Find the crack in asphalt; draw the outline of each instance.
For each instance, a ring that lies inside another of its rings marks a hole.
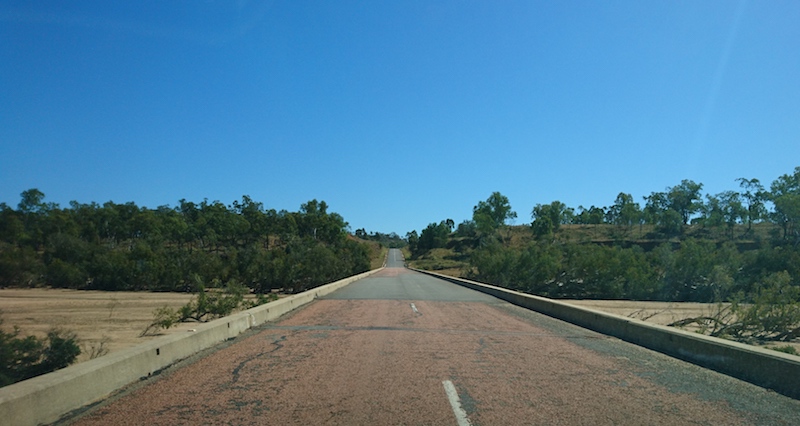
[[[246,359],[239,363],[232,371],[232,375],[233,377],[231,383],[234,384],[239,380],[240,374],[241,369],[247,364],[251,362],[256,359],[274,352],[284,347],[284,345],[280,343],[286,340],[286,336],[284,334],[278,339],[275,340],[271,343],[276,346],[271,350],[266,352],[262,352]]]
[[[478,342],[479,346],[475,353],[478,355],[481,355],[486,347],[486,345],[484,337],[481,337]]]
[[[556,337],[575,340],[611,340],[616,339],[610,336],[596,334],[588,335],[565,335],[554,333],[538,333],[509,331],[487,330],[468,330],[446,329],[437,329],[402,327],[380,326],[329,326],[325,325],[287,326],[280,326],[276,325],[263,328],[266,329],[300,331],[335,331],[339,330],[348,331],[397,331],[431,333],[469,334],[513,336],[548,337]]]

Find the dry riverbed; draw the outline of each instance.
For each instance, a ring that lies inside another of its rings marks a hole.
[[[3,329],[8,332],[15,326],[19,327],[22,335],[35,335],[43,338],[51,328],[59,328],[76,333],[81,343],[82,353],[78,358],[79,362],[90,359],[92,352],[105,351],[112,352],[148,341],[159,336],[139,337],[140,333],[153,321],[155,309],[165,306],[176,308],[186,304],[193,296],[187,293],[111,292],[56,289],[1,289],[0,294],[0,314]],[[197,323],[184,323],[161,333],[166,334],[185,332],[191,328],[196,327]]]
[[[45,336],[48,330],[57,327],[76,333],[81,343],[82,351],[79,362],[90,359],[93,353],[115,351],[145,342],[158,336],[140,337],[140,333],[153,321],[154,310],[163,306],[180,307],[193,299],[191,294],[181,293],[116,292],[84,291],[57,289],[0,289],[0,316],[3,322],[1,326],[6,331],[11,331],[15,325],[20,328],[22,335]],[[713,304],[622,301],[568,300],[569,303],[664,325],[680,319],[707,314],[715,308]],[[198,323],[184,323],[165,331],[161,331],[161,335],[167,334],[184,333],[195,327]],[[800,343],[794,343],[795,348],[800,352]]]
[[[713,316],[719,306],[713,303],[667,302],[650,302],[615,300],[561,300],[564,302],[601,311],[646,321],[655,324],[666,325],[682,319],[703,316]],[[767,348],[787,346],[787,343],[780,342],[778,343],[769,343],[763,346]],[[788,344],[800,353],[800,342],[793,342]],[[697,328],[686,328],[688,330],[693,331]]]

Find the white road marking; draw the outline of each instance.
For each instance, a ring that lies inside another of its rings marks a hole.
[[[446,380],[442,382],[446,393],[455,416],[457,421],[458,426],[471,426],[471,422],[469,420],[465,411],[461,406],[460,399],[456,390],[453,384],[450,380]]]
[[[414,312],[415,313],[419,314],[419,312],[414,303],[409,304]]]

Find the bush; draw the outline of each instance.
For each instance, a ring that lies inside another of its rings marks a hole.
[[[180,322],[191,320],[202,322],[226,316],[238,309],[254,307],[277,299],[276,295],[269,295],[259,294],[256,300],[245,302],[244,297],[250,289],[234,280],[229,281],[224,289],[214,288],[207,291],[199,275],[195,277],[197,292],[195,299],[176,310],[167,306],[154,310],[154,320],[141,332],[140,336],[152,335],[163,329],[168,329]],[[211,284],[219,284],[217,279]]]
[[[729,305],[721,305],[714,314],[695,318],[688,318],[669,324],[673,326],[698,325],[711,336],[733,339],[740,342],[791,341],[800,337],[800,287],[791,285],[789,274],[785,271],[769,275],[764,280],[763,287],[749,297],[751,303],[743,303],[744,297],[741,295]]]
[[[140,337],[148,335],[153,335],[157,333],[161,330],[165,330],[171,328],[180,321],[180,312],[173,309],[167,306],[160,307],[162,308],[157,308],[154,312],[154,321],[146,327],[140,334]]]
[[[797,350],[793,346],[789,345],[784,345],[786,346],[771,347],[770,349],[780,352],[786,353],[792,355],[800,355]]]
[[[77,337],[74,333],[65,330],[57,329],[51,330],[43,340],[33,336],[19,337],[20,331],[16,326],[12,332],[8,333],[0,329],[0,386],[4,386],[56,370],[72,364],[81,352]]]

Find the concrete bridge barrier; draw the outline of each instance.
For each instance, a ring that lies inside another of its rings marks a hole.
[[[649,323],[636,319],[572,305],[555,300],[514,291],[490,285],[421,270],[418,271],[498,298],[528,309],[650,349],[738,378],[800,400],[800,358],[780,352],[704,335],[675,328]]]
[[[252,327],[265,323],[353,282],[378,272],[380,268],[319,287],[200,325],[193,332],[164,336],[142,344],[24,381],[0,388],[0,424],[15,425],[36,425],[52,423],[71,412],[103,399],[124,386],[157,373],[169,366],[198,352],[235,337]]]

